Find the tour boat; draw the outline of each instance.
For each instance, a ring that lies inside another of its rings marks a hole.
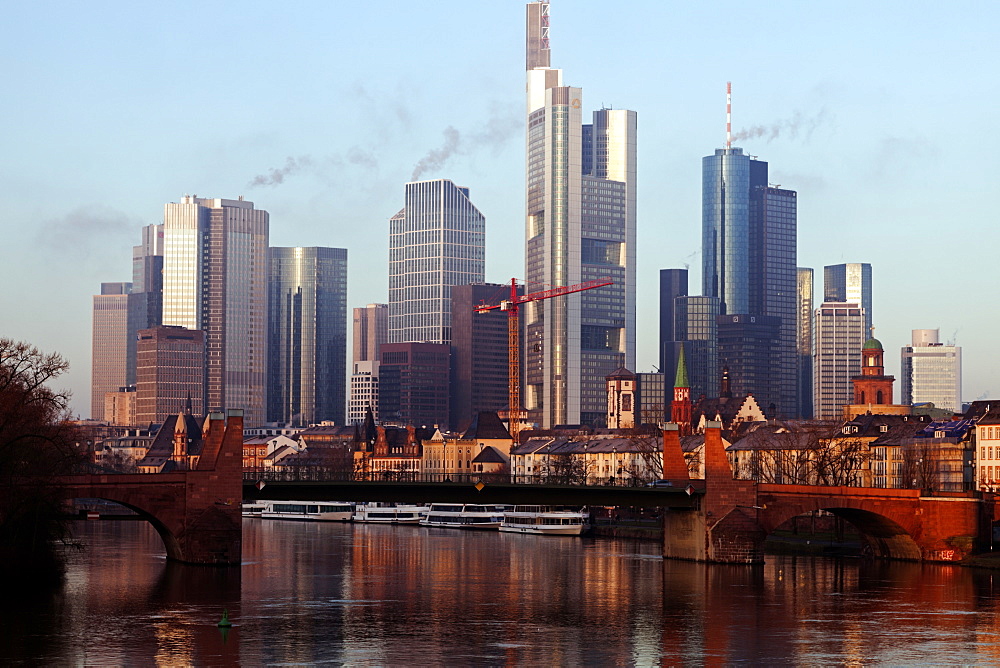
[[[558,506],[518,505],[512,510],[504,513],[504,518],[499,530],[503,532],[562,535],[579,535],[589,528],[589,516],[584,510],[578,507]]]
[[[262,502],[244,502],[242,505],[242,515],[245,517],[261,517],[261,514],[266,504]]]
[[[426,517],[420,522],[422,526],[494,530],[500,527],[504,513],[511,506],[474,504],[431,504]]]
[[[284,519],[318,521],[333,521],[346,522],[351,520],[354,508],[353,504],[345,502],[327,502],[263,501],[264,506],[260,513],[260,517],[267,519]]]
[[[427,513],[429,507],[425,506],[398,504],[382,502],[357,503],[353,517],[354,522],[369,523],[410,524],[418,524]]]

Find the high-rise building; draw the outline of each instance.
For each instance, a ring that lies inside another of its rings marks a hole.
[[[561,424],[600,423],[606,419],[606,376],[621,367],[634,367],[635,345],[636,115],[634,111],[603,109],[594,112],[592,126],[582,123],[582,88],[563,86],[561,70],[550,68],[548,2],[527,3],[527,90],[526,261],[525,273],[529,292],[540,287],[567,286],[594,279],[611,278],[613,285],[525,305],[525,381],[524,404],[530,418],[546,428]]]
[[[912,334],[911,345],[903,347],[901,351],[901,403],[908,405],[927,402],[932,402],[936,408],[958,412],[962,410],[961,347],[953,344],[941,344],[939,337],[939,329],[913,329]]]
[[[440,179],[405,184],[405,207],[390,219],[389,252],[389,341],[393,343],[426,341],[436,343],[451,343],[450,294],[452,286],[483,282],[485,269],[485,219],[469,198],[469,189],[457,186],[450,180]]]
[[[812,362],[813,352],[814,317],[813,299],[814,291],[814,273],[812,268],[797,268],[797,289],[798,299],[796,347],[798,355],[799,409],[798,413],[799,417],[808,419],[813,417],[813,387],[812,376],[813,366]]]
[[[867,338],[864,309],[856,303],[824,302],[815,312],[814,397],[814,414],[817,419],[840,419],[844,406],[853,404],[854,396],[853,377],[860,375],[861,369],[862,347]]]
[[[379,418],[382,423],[391,422],[406,425],[431,427],[436,425],[444,428],[449,422],[449,396],[450,348],[449,344],[413,342],[400,343],[389,343],[381,346],[381,357],[379,371]]]
[[[162,321],[163,268],[163,224],[152,224],[142,228],[141,243],[133,247],[132,286],[129,298],[128,351],[127,380],[130,386],[136,383],[136,343],[139,330],[159,326]]]
[[[269,249],[268,413],[267,420],[301,427],[327,420],[344,425],[346,400],[347,308],[347,249],[315,247],[274,247]]]
[[[480,313],[473,310],[474,306],[483,303],[494,303],[509,296],[510,286],[495,284],[453,286],[451,293],[452,345],[451,368],[451,404],[450,417],[452,430],[464,432],[480,412],[506,413],[509,409],[509,367],[508,313],[497,309]]]
[[[678,340],[675,344],[675,358],[679,359],[680,350],[682,346],[686,361],[686,371],[691,397],[695,400],[703,397],[714,398],[719,396],[719,385],[720,379],[718,322],[720,306],[718,298],[703,296],[688,296],[675,298],[676,312],[676,335]]]
[[[132,426],[138,424],[136,420],[136,386],[119,387],[115,392],[105,392],[105,406],[103,420],[112,425]]]
[[[871,335],[873,323],[872,300],[872,266],[867,263],[846,263],[824,267],[824,302],[832,302],[851,303],[860,305],[865,311],[865,322],[866,336]]]
[[[96,419],[103,419],[105,410],[105,393],[116,392],[120,387],[128,385],[128,358],[129,338],[128,334],[129,294],[132,284],[127,282],[101,283],[101,294],[93,296],[92,342],[91,418]]]
[[[350,399],[348,405],[348,424],[353,425],[363,424],[368,410],[370,408],[374,419],[379,419],[379,369],[380,363],[376,360],[354,361],[352,368],[350,383]]]
[[[269,217],[267,211],[255,209],[252,202],[242,200],[209,199],[186,195],[177,203],[165,204],[164,228],[163,323],[206,332],[206,402],[208,410],[243,409],[247,426],[261,425],[265,420],[267,356],[267,258]]]
[[[720,367],[728,371],[732,395],[741,398],[751,393],[768,418],[776,418],[779,412],[778,403],[781,397],[780,380],[787,375],[782,367],[789,364],[794,368],[797,361],[795,356],[782,355],[782,350],[776,343],[780,338],[781,319],[773,316],[755,315],[719,315],[718,320],[718,358]]]
[[[137,374],[135,420],[137,424],[163,423],[167,417],[189,411],[193,415],[205,415],[204,389],[205,385],[205,332],[176,326],[161,326],[143,330],[138,333],[137,352]]]
[[[676,374],[677,354],[679,349],[673,344],[677,341],[676,334],[676,297],[688,296],[688,269],[660,269],[659,301],[659,368],[666,378],[672,379]]]
[[[388,316],[389,308],[387,304],[369,304],[364,307],[357,307],[353,309],[353,337],[352,341],[353,351],[352,362],[366,361],[378,361],[378,346],[388,342]]]

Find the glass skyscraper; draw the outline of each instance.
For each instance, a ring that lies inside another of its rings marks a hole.
[[[866,336],[872,336],[873,315],[872,310],[872,266],[867,263],[846,263],[824,267],[824,302],[841,302],[859,304],[865,311],[865,322]]]
[[[449,179],[406,183],[404,208],[390,219],[389,254],[389,311],[388,334],[390,343],[414,342],[451,343],[451,286],[483,282],[485,270],[485,218],[469,199],[469,189],[457,186]]]
[[[252,202],[242,200],[210,199],[186,195],[177,203],[165,204],[164,226],[163,324],[203,330],[206,334],[206,410],[244,409],[247,427],[264,423],[266,408],[267,331],[267,258],[269,217],[266,211],[255,209]]]
[[[932,402],[936,408],[960,412],[962,407],[961,347],[951,344],[939,343],[939,329],[914,329],[912,333],[911,345],[903,347],[901,351],[901,403],[909,405],[927,402]]]
[[[269,250],[268,421],[303,426],[328,420],[345,424],[347,324],[347,249],[312,247],[276,247]]]
[[[813,405],[812,360],[813,356],[814,312],[813,304],[814,296],[814,272],[812,268],[798,268],[797,276],[798,309],[796,346],[798,354],[799,400],[799,417],[808,419],[813,417]]]
[[[635,367],[635,264],[636,116],[635,111],[604,109],[594,112],[592,125],[583,125],[581,88],[562,85],[562,71],[550,68],[548,2],[532,2],[527,4],[527,88],[526,261],[525,274],[528,291],[571,285],[593,279],[610,278],[614,285],[527,304],[523,314],[525,375],[524,407],[529,411],[529,418],[547,428],[560,424],[598,423],[607,415],[605,377],[620,367]]]

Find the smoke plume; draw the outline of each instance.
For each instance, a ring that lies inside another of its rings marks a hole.
[[[453,126],[448,126],[443,132],[445,140],[443,146],[439,148],[430,150],[424,157],[419,160],[414,168],[410,181],[417,181],[423,173],[429,170],[439,169],[458,151],[461,141],[460,133]]]
[[[806,117],[801,111],[796,111],[791,118],[777,121],[768,125],[756,125],[741,130],[733,134],[733,141],[740,141],[750,139],[763,139],[768,143],[780,136],[794,140],[803,135],[804,139],[808,139],[816,129],[826,122],[826,110],[822,109],[818,114],[812,117]]]
[[[304,156],[297,158],[290,156],[286,160],[284,167],[269,169],[267,174],[262,174],[255,177],[249,182],[248,187],[269,186],[274,186],[283,183],[286,177],[312,165],[312,159],[308,156]]]
[[[140,222],[121,212],[103,205],[90,205],[75,209],[60,218],[43,221],[37,228],[37,242],[47,247],[58,250],[74,249],[82,251],[104,244],[112,243],[113,238],[127,239]]]

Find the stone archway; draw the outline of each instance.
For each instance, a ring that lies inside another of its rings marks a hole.
[[[139,506],[122,499],[113,497],[114,495],[105,494],[97,496],[77,497],[78,498],[91,498],[114,503],[134,512],[141,518],[153,527],[160,537],[165,549],[168,560],[183,562],[187,561],[179,540],[174,531],[155,515]]]
[[[852,525],[858,532],[863,542],[863,554],[875,558],[914,561],[919,561],[923,558],[920,546],[911,534],[909,530],[891,518],[874,511],[831,504],[820,504],[816,507],[808,509],[796,508],[782,512],[766,513],[761,519],[768,535],[796,517],[814,510],[822,510],[842,519]]]

